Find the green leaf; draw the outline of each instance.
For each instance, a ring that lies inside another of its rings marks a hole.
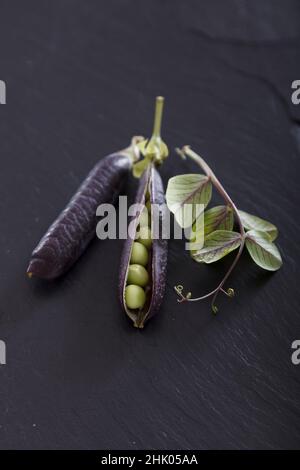
[[[145,139],[143,140],[137,144],[138,149],[139,149],[143,156],[145,156],[147,146],[149,139]]]
[[[183,228],[191,227],[192,224],[203,211],[211,199],[212,187],[210,180],[207,176],[199,174],[187,174],[173,177],[169,180],[166,195],[167,206],[174,215],[179,225]]]
[[[270,239],[268,234],[264,232],[254,230],[250,230],[250,231],[246,233],[246,246],[248,251],[254,262],[265,270],[274,271],[278,270],[282,264],[282,259],[278,249],[274,243]]]
[[[196,249],[201,249],[204,241],[204,237],[217,230],[232,230],[234,225],[234,217],[232,208],[229,206],[223,205],[221,206],[217,206],[205,211],[204,214],[200,215],[197,219],[193,225],[190,236],[190,241],[194,244],[200,244],[200,246],[194,249],[192,245],[190,249],[192,256]]]
[[[220,205],[205,211],[204,216],[204,234],[205,236],[217,230],[233,230],[234,220],[233,211],[230,206]],[[193,228],[196,227],[196,223],[195,223]]]
[[[247,230],[254,230],[264,232],[268,234],[269,236],[270,241],[274,241],[277,237],[278,235],[278,231],[276,227],[276,226],[265,220],[253,215],[249,214],[246,212],[239,210],[239,214],[243,225]]]
[[[205,236],[212,232],[218,230],[227,230],[232,231],[234,224],[234,217],[232,208],[230,206],[221,206],[217,206],[205,211],[204,216],[204,230]]]
[[[146,169],[150,162],[151,161],[147,158],[143,158],[145,159],[140,160],[133,165],[133,173],[134,177],[139,178],[140,178]]]
[[[156,136],[149,139],[143,140],[142,142],[138,143],[138,147],[140,151],[145,158],[150,158],[152,161],[155,157],[160,156],[163,160],[167,157],[169,153],[167,145],[165,144],[161,138]]]
[[[240,233],[232,231],[226,230],[218,230],[211,233],[205,238],[204,247],[192,254],[193,259],[198,262],[208,264],[217,261],[225,256],[232,251],[239,247],[241,243],[242,238]]]

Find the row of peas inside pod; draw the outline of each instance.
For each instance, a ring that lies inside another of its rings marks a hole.
[[[149,262],[152,243],[151,232],[151,207],[149,193],[147,193],[145,205],[140,215],[135,240],[133,243],[130,259],[130,264],[128,269],[128,273],[126,281],[125,300],[127,307],[131,309],[142,309],[145,305],[150,288],[150,283],[151,281],[149,273],[150,269]]]

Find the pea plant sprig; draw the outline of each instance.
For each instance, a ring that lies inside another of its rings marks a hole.
[[[239,210],[213,171],[201,156],[196,153],[189,146],[185,146],[181,149],[176,149],[178,154],[184,159],[191,158],[202,170],[205,174],[191,174],[175,176],[169,180],[166,195],[167,204],[169,209],[174,215],[176,220],[181,227],[185,228],[193,224],[192,236],[199,239],[203,236],[204,244],[200,248],[191,250],[191,255],[195,262],[209,264],[215,262],[237,249],[239,249],[231,265],[221,281],[213,290],[202,296],[193,298],[191,292],[184,294],[184,288],[181,284],[174,287],[179,297],[178,302],[191,301],[198,301],[212,297],[211,305],[212,311],[216,314],[218,310],[216,303],[217,296],[220,292],[231,298],[235,293],[233,288],[224,288],[226,282],[239,261],[245,246],[253,261],[262,268],[269,271],[276,271],[282,266],[282,260],[279,251],[274,242],[278,234],[277,228],[269,222],[258,217]],[[205,211],[197,212],[197,207],[207,207],[211,199],[213,186],[224,200],[225,205],[214,207]],[[235,219],[239,232],[233,231]],[[192,211],[186,211],[186,205],[192,205]],[[202,223],[196,224],[201,216]]]

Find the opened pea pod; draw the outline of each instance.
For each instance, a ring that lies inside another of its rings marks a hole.
[[[121,263],[119,286],[120,301],[125,312],[137,328],[143,328],[146,321],[158,312],[163,299],[166,281],[167,261],[167,240],[163,238],[161,231],[165,208],[165,200],[163,184],[157,168],[168,155],[168,150],[160,135],[161,122],[163,107],[163,97],[158,97],[156,101],[156,109],[152,139],[143,141],[138,145],[145,158],[136,163],[133,168],[134,175],[140,179],[135,202],[139,209],[137,215],[131,221],[129,227],[129,236],[125,243]]]

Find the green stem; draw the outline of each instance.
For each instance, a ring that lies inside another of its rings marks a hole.
[[[152,136],[149,140],[147,140],[138,145],[144,158],[145,162],[142,161],[137,163],[138,171],[135,171],[136,176],[139,177],[140,169],[143,172],[148,163],[153,162],[157,165],[161,164],[165,159],[168,155],[168,150],[167,146],[163,141],[161,137],[161,128],[163,112],[164,102],[164,97],[158,96],[156,99],[154,119],[153,132]]]
[[[156,138],[160,138],[161,134],[161,126],[163,113],[164,101],[164,97],[160,96],[159,96],[157,97],[156,98],[156,103],[155,108],[154,121],[153,132],[152,137]]]

